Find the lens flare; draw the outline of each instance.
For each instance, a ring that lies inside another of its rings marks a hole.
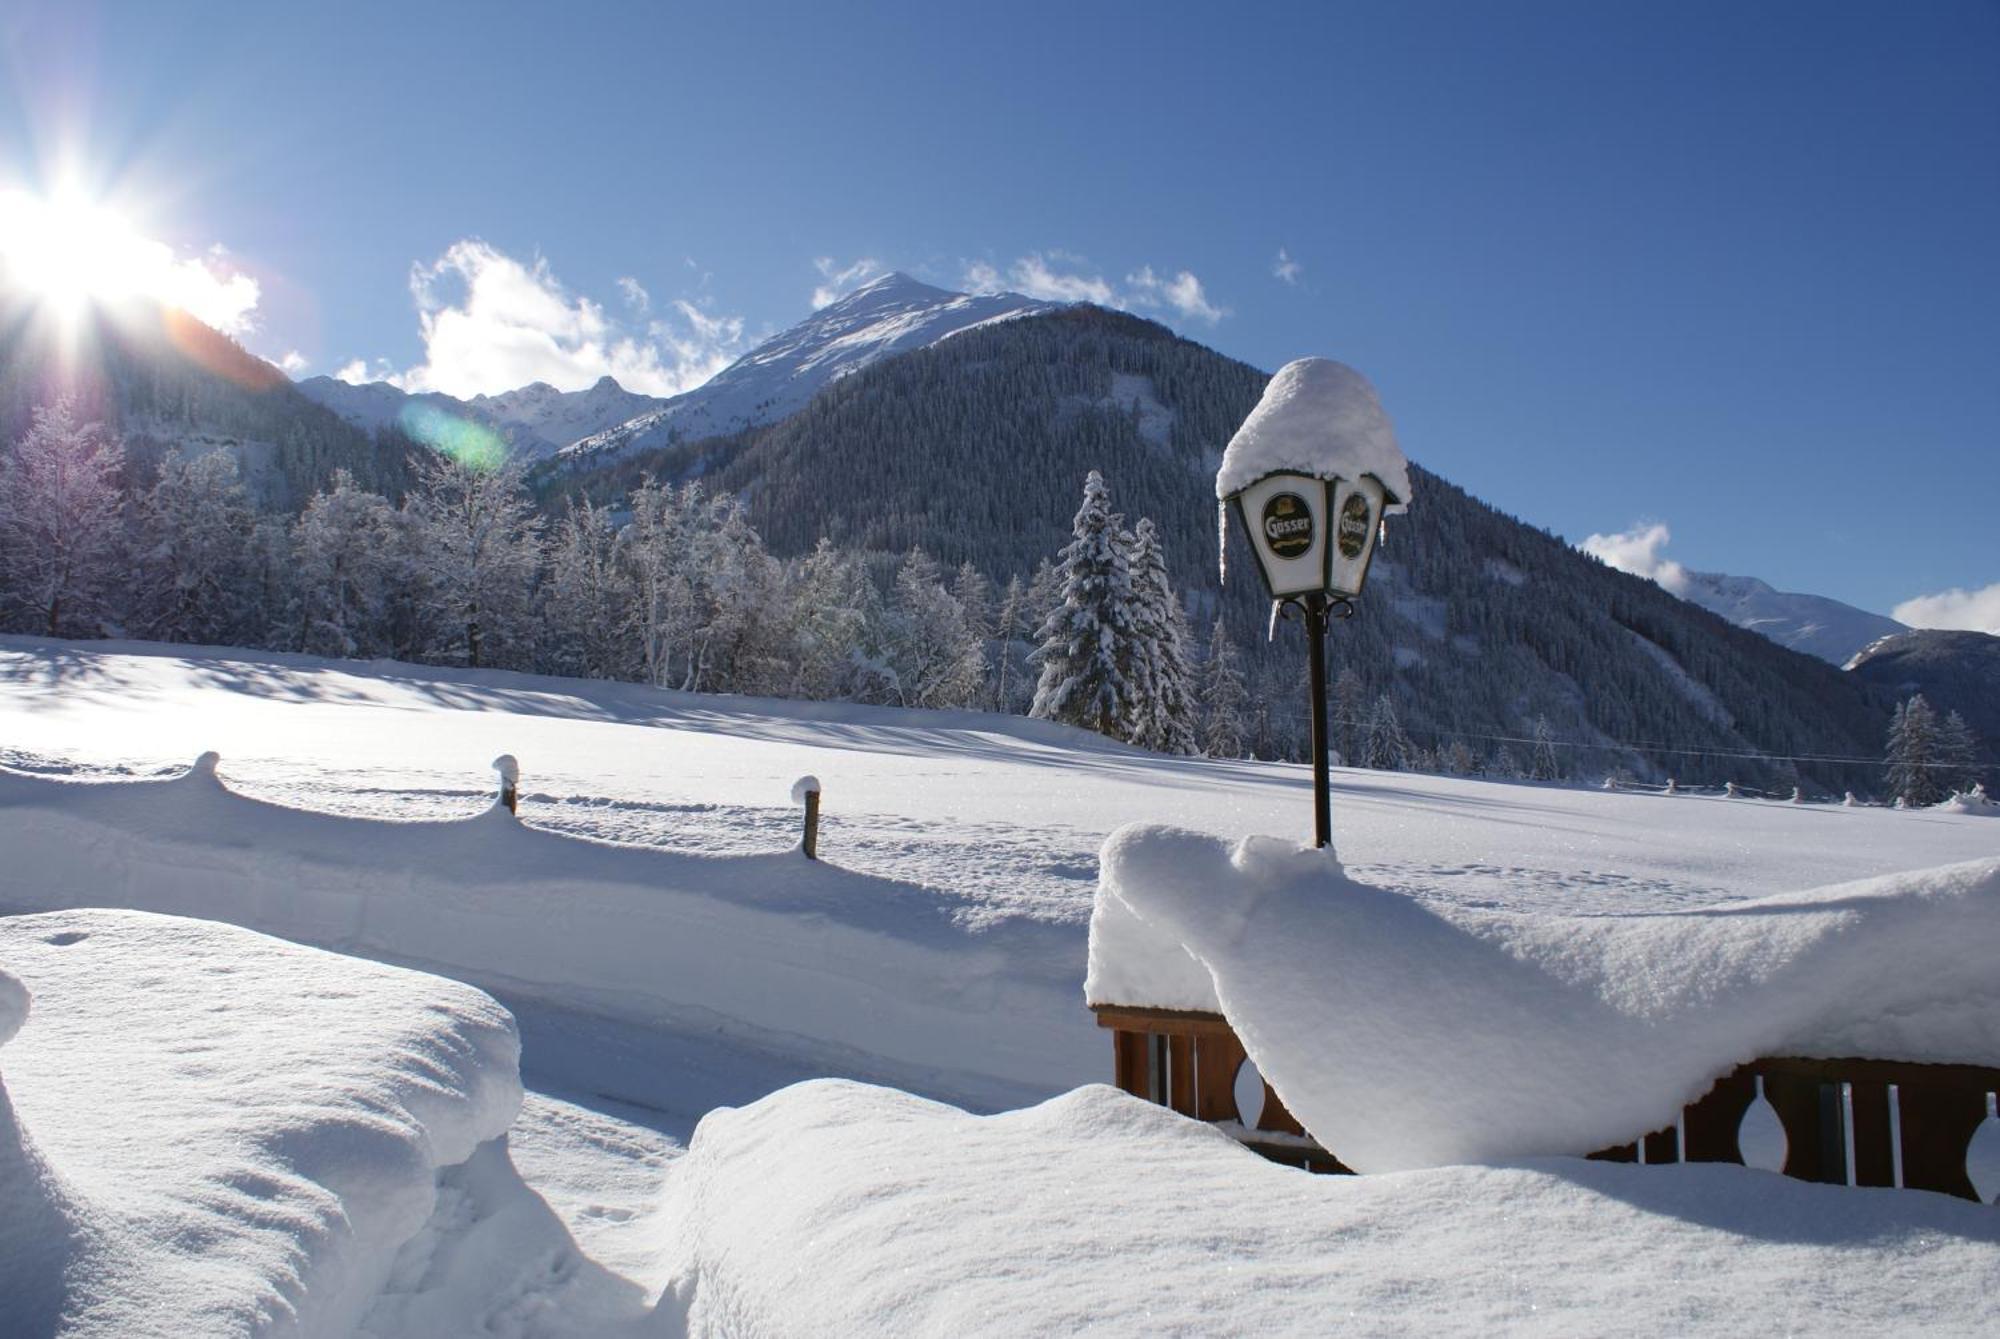
[[[507,457],[506,444],[496,431],[421,401],[412,401],[404,406],[398,416],[399,427],[412,439],[474,470],[490,472],[500,469]]]

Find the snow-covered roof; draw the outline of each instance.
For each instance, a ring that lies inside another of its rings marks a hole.
[[[1412,497],[1407,462],[1373,387],[1358,371],[1336,361],[1315,357],[1296,360],[1282,367],[1269,382],[1258,404],[1228,444],[1216,478],[1216,497],[1224,500],[1264,475],[1279,471],[1297,471],[1321,478],[1375,476],[1395,499],[1391,511],[1402,511]]]
[[[2000,951],[2000,857],[1692,911],[1640,915],[1540,916],[1438,906],[1348,878],[1332,853],[1273,838],[1250,838],[1232,847],[1212,836],[1136,824],[1115,832],[1105,846],[1091,935],[1087,996],[1093,1004],[1220,1009],[1287,1107],[1322,1144],[1358,1171],[1376,1171],[1547,1154],[1581,1154],[1659,1127],[1739,1064],[1775,1054],[2000,1065],[2000,990],[1990,966]]]

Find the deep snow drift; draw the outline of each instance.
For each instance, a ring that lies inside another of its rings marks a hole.
[[[1250,1056],[1293,1114],[1331,1152],[1364,1173],[1553,1153],[1579,1155],[1656,1130],[1738,1064],[1768,1055],[1856,1056],[2000,1066],[2000,858],[1704,910],[1634,916],[1554,917],[1433,908],[1347,878],[1331,852],[1264,837],[1231,845],[1185,831],[1135,825],[1107,842],[1087,990],[1093,1002],[1217,1009],[1228,1017]]]
[[[901,1093],[824,1080],[708,1117],[669,1178],[666,1247],[680,1265],[668,1307],[681,1308],[693,1334],[1296,1334],[1498,1334],[1991,1333],[2000,1320],[2000,1219],[1992,1209],[1923,1193],[1826,1187],[1716,1163],[1655,1168],[1566,1160],[1353,1177],[1319,1177],[1266,1163],[1214,1129],[1097,1085],[1029,1109],[981,1118]]]
[[[309,943],[417,964],[641,1023],[730,1030],[748,1040],[813,1050],[850,1068],[992,1101],[1095,1077],[1100,1045],[1075,998],[1075,936],[1051,925],[1020,921],[974,926],[954,921],[924,889],[859,875],[790,852],[717,858],[613,846],[526,827],[497,805],[468,820],[390,823],[292,810],[229,792],[210,753],[181,778],[87,783],[0,771],[0,828],[14,873],[0,900],[10,910],[109,904],[228,919]]]
[[[309,1334],[351,1333],[389,1278],[399,1250],[433,1214],[436,1175],[508,1129],[521,1100],[513,1022],[490,998],[457,983],[306,949],[228,926],[124,911],[80,911],[0,918],[0,960],[33,997],[19,1031],[0,1053],[12,1120],[0,1114],[0,1295],[11,1308],[0,1330],[12,1335],[187,1336],[293,1330]],[[0,987],[9,1015],[19,1021],[21,992]]]

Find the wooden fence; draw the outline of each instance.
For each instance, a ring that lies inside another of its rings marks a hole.
[[[1784,1173],[1800,1179],[1838,1184],[1926,1189],[1975,1200],[1981,1199],[1968,1175],[1966,1157],[1972,1135],[1987,1116],[1992,1094],[2000,1093],[2000,1068],[1861,1059],[1808,1059],[1781,1057],[1756,1060],[1720,1079],[1675,1122],[1625,1145],[1587,1155],[1594,1159],[1652,1164],[1686,1162],[1744,1162],[1737,1135],[1760,1086],[1785,1131]],[[1335,1155],[1311,1140],[1266,1082],[1260,1112],[1246,1120],[1238,1108],[1235,1082],[1247,1055],[1225,1018],[1212,1013],[1095,1005],[1099,1026],[1112,1030],[1117,1087],[1194,1118],[1218,1123],[1255,1151],[1280,1162],[1322,1172],[1349,1172]]]

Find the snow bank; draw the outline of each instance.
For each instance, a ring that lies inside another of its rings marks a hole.
[[[507,993],[652,1026],[731,1035],[782,1054],[811,1054],[817,1066],[957,1095],[980,1104],[1014,1104],[1102,1075],[1104,1039],[1075,1001],[1082,946],[1073,928],[1015,919],[976,923],[954,915],[931,889],[795,858],[795,852],[716,857],[614,845],[530,828],[500,808],[458,821],[401,823],[310,813],[233,794],[210,765],[169,780],[91,783],[0,772],[0,841],[15,877],[0,885],[0,911],[114,905],[230,921],[303,942],[441,971]]]
[[[1764,1055],[1860,1056],[2000,1066],[2000,858],[1701,910],[1630,916],[1526,916],[1433,906],[1349,879],[1331,854],[1269,837],[1236,844],[1173,829],[1136,825],[1115,832],[1104,849],[1088,989],[1092,1003],[1220,1008],[1287,1107],[1324,1146],[1358,1170],[1376,1171],[1597,1149],[1661,1126],[1735,1065]],[[1205,967],[1214,994],[1202,1000],[1176,950]]]
[[[63,1310],[65,1280],[82,1230],[81,1219],[68,1193],[18,1122],[5,1081],[5,1065],[0,1063],[0,1320],[4,1334],[34,1335],[54,1332]],[[0,1047],[17,1033],[29,1014],[30,994],[20,979],[0,968]]]
[[[1096,1085],[1028,1109],[982,1118],[901,1093],[828,1080],[788,1088],[746,1108],[712,1112],[669,1177],[663,1246],[678,1270],[657,1317],[663,1332],[684,1320],[688,1334],[1315,1334],[1466,1334],[1991,1333],[2000,1316],[2000,1220],[1991,1209],[1937,1196],[1810,1185],[1722,1164],[1648,1168],[1565,1160],[1515,1167],[1462,1167],[1375,1177],[1315,1177],[1267,1163],[1208,1126]]]
[[[1272,377],[1258,404],[1228,444],[1216,478],[1216,497],[1224,500],[1264,475],[1277,471],[1295,471],[1321,478],[1375,476],[1396,500],[1387,510],[1401,513],[1412,496],[1407,463],[1372,385],[1356,370],[1325,358],[1304,358],[1287,364]]]
[[[10,1335],[190,1336],[271,1332],[350,1333],[380,1288],[398,1251],[430,1218],[437,1174],[505,1131],[519,1105],[518,1044],[511,1017],[488,997],[466,986],[280,942],[229,926],[122,911],[74,911],[0,919],[0,959],[34,991],[34,1011],[3,1053],[11,1117],[0,1100],[0,1330]],[[23,1176],[42,1175],[44,1194],[22,1194]]]

